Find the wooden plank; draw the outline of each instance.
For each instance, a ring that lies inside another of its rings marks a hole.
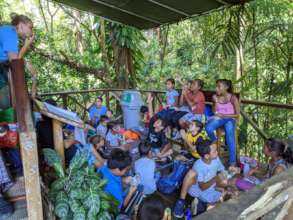
[[[58,116],[47,111],[42,102],[38,101],[39,100],[34,99],[34,101],[42,114],[53,119],[60,120],[58,121],[62,122],[66,124],[69,124],[76,127],[85,128],[85,125],[83,121],[81,120],[80,122],[74,121],[64,118]]]
[[[20,147],[22,158],[23,167],[25,182],[26,199],[27,205],[28,218],[31,220],[43,220],[42,200],[41,196],[40,183],[38,161],[38,152],[37,147],[36,134],[34,129],[27,87],[24,76],[24,64],[23,60],[15,60],[11,62],[12,87],[14,91],[15,97],[14,97],[16,105],[17,120],[19,125],[19,135]]]
[[[243,211],[258,200],[266,191],[268,187],[280,182],[284,181],[288,181],[288,188],[293,185],[293,167],[286,171],[282,173],[267,180],[260,185],[257,186],[251,190],[247,192],[243,192],[236,198],[223,203],[212,209],[192,219],[197,220],[216,219],[218,220],[237,219]]]
[[[59,120],[55,119],[53,119],[53,131],[54,143],[54,147],[56,151],[59,155],[63,163],[64,168],[65,166],[65,157],[64,148],[63,137],[62,128],[62,124]]]

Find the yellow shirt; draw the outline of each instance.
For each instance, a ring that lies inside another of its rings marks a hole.
[[[204,140],[207,138],[205,133],[203,132],[198,133],[197,135],[193,136],[191,132],[187,132],[187,136],[186,137],[188,142],[192,144],[194,146],[195,146],[197,141],[200,137]],[[193,157],[198,158],[200,158],[200,156],[197,152],[196,150],[191,150],[190,153],[191,153]]]

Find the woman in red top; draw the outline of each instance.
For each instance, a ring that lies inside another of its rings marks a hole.
[[[185,87],[183,88],[181,97],[180,98],[180,104],[181,106],[185,104],[186,105],[189,107],[190,112],[194,114],[196,120],[201,121],[202,121],[203,115],[204,115],[205,101],[205,97],[202,91],[201,90],[203,87],[204,83],[203,81],[199,79],[196,79],[191,81],[190,88],[188,89]]]

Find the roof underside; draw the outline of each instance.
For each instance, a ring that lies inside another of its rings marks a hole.
[[[106,18],[115,21],[141,29],[147,29],[156,27],[165,24],[177,22],[187,18],[208,13],[213,10],[232,5],[246,2],[249,0],[53,0],[55,1],[78,9],[83,11],[87,11]]]

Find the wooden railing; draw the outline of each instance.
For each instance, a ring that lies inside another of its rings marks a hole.
[[[102,88],[100,89],[93,89],[78,91],[67,91],[46,93],[40,94],[39,97],[44,100],[49,98],[53,98],[61,107],[68,108],[72,111],[79,113],[82,118],[86,120],[87,114],[87,110],[85,106],[89,102],[93,102],[98,95],[103,98],[107,107],[117,113],[116,117],[120,117],[121,111],[119,103],[121,94],[125,90],[114,88]],[[263,107],[281,109],[285,111],[293,110],[293,104],[287,104],[254,100],[245,99],[241,98],[241,115],[244,121],[246,121],[256,131],[258,135],[264,139],[267,139],[269,136],[266,132],[261,129],[255,120],[251,117],[244,110],[245,106],[251,105],[259,107]],[[139,90],[142,95],[145,101],[148,93],[152,93],[154,98],[153,103],[154,108],[157,109],[164,99],[165,92],[157,90]],[[212,91],[205,91],[207,101],[211,102]]]

